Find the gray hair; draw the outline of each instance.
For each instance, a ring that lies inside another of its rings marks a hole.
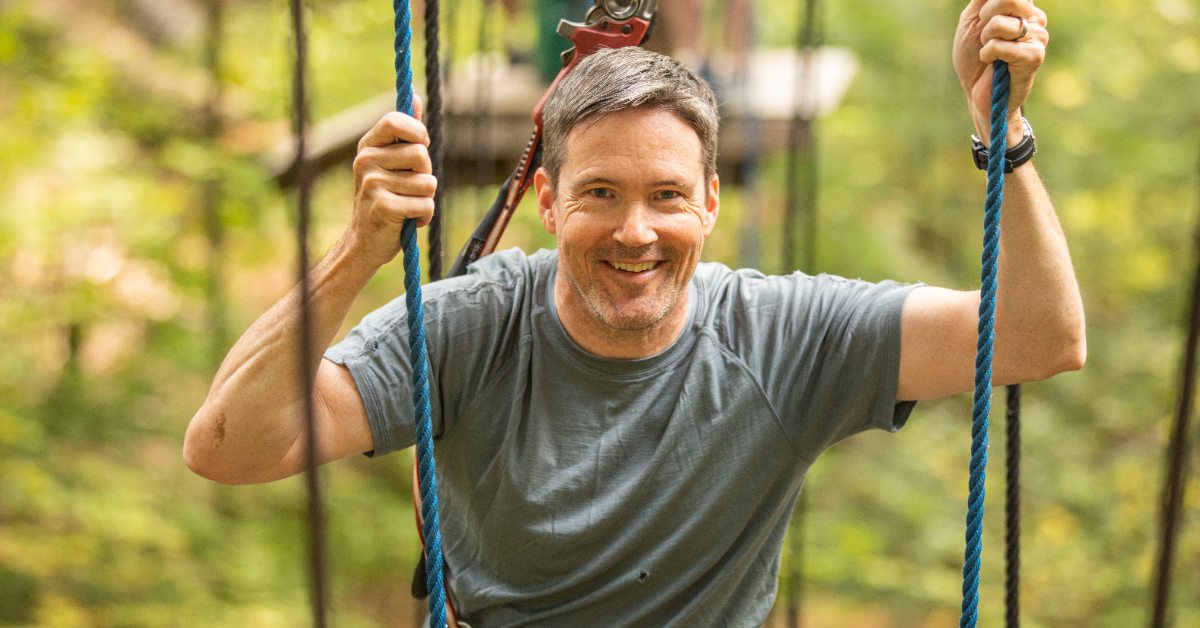
[[[706,178],[716,173],[718,121],[717,102],[712,88],[693,71],[672,58],[637,47],[625,47],[614,49],[603,49],[583,59],[575,69],[562,80],[545,106],[543,121],[543,163],[552,181],[556,181],[566,155],[566,140],[569,133],[579,122],[630,109],[641,108],[669,111],[693,128],[701,142]]]

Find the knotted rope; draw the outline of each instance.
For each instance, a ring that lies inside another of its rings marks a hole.
[[[972,427],[972,442],[969,472],[969,490],[963,574],[963,595],[960,628],[975,627],[978,615],[978,591],[982,549],[982,536],[991,385],[1001,208],[1003,192],[1010,76],[1006,62],[997,61],[993,65],[993,85],[990,135],[981,277],[981,286]]]
[[[442,548],[439,523],[429,387],[428,360],[424,326],[419,252],[416,235],[416,221],[409,219],[404,222],[401,235],[405,276],[406,303],[409,326],[409,344],[412,369],[413,401],[415,412],[416,450],[421,498],[426,562],[426,576],[429,589],[430,627],[442,628],[446,622]],[[393,0],[395,16],[395,58],[397,111],[413,115],[410,12],[407,0]]]

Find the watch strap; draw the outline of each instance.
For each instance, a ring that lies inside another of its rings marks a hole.
[[[1031,126],[1027,119],[1021,117],[1024,130],[1023,139],[1005,152],[1005,172],[1010,173],[1016,168],[1029,161],[1037,152],[1037,143]],[[972,134],[972,152],[974,163],[979,170],[986,170],[989,158],[989,150],[978,136]]]

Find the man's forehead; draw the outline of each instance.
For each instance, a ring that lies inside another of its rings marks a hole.
[[[617,111],[591,115],[581,120],[572,127],[566,136],[568,146],[573,138],[594,137],[598,134],[605,135],[613,133],[620,134],[629,130],[646,126],[656,128],[670,128],[675,139],[681,142],[692,140],[699,146],[701,140],[693,127],[683,118],[676,113],[667,109],[654,107],[639,107]]]
[[[572,128],[566,139],[564,166],[576,174],[571,178],[590,177],[608,178],[615,182],[626,179],[631,175],[648,175],[660,180],[691,180],[703,173],[703,149],[696,131],[677,115],[669,111],[654,109],[634,109],[586,119]]]

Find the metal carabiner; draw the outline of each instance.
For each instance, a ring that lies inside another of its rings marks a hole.
[[[590,23],[594,13],[600,10],[612,20],[621,21],[636,16],[649,19],[655,14],[657,0],[595,0],[596,6],[588,13],[587,18]]]

